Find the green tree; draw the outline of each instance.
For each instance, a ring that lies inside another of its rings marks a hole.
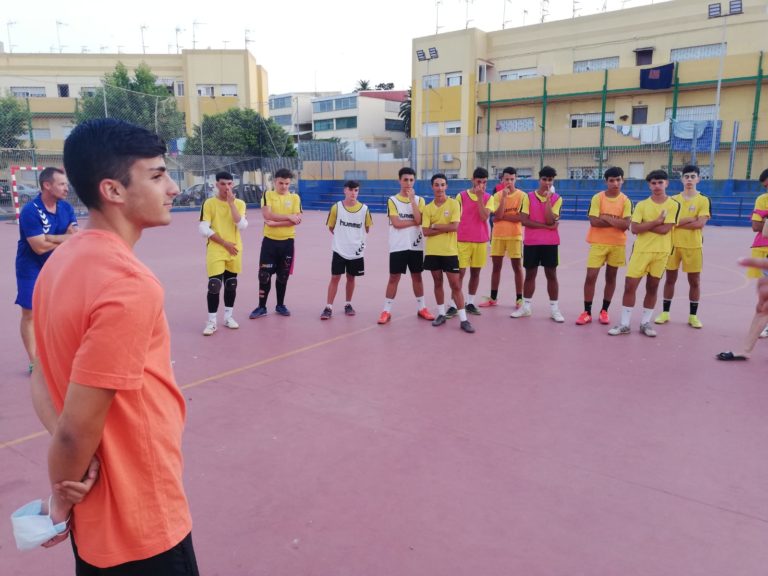
[[[140,64],[136,69],[132,78],[125,64],[118,62],[114,71],[106,74],[103,87],[99,88],[90,96],[83,97],[78,103],[75,122],[79,123],[89,119],[106,117],[117,118],[139,125],[156,132],[165,140],[175,139],[184,135],[184,115],[177,109],[175,97],[170,95],[166,86],[157,84],[157,78],[146,63]]]
[[[30,116],[27,107],[22,101],[15,97],[10,95],[0,99],[0,147],[7,148],[18,148],[22,147],[22,142],[28,135],[28,129]]]
[[[232,108],[220,114],[202,117],[202,143],[199,124],[194,126],[193,133],[188,139],[184,149],[184,154],[199,155],[203,152],[208,155],[264,157],[296,157],[297,153],[289,134],[271,119],[265,119],[252,109],[244,109]]]
[[[375,89],[379,91],[384,90],[393,90],[394,88],[394,83],[390,82],[386,83],[382,83],[376,84]]]
[[[370,81],[368,80],[359,80],[357,86],[354,90],[355,92],[364,91],[370,90]]]
[[[409,88],[405,99],[401,102],[398,115],[403,121],[403,129],[407,136],[411,137],[411,124],[412,102],[412,93],[411,88]]]

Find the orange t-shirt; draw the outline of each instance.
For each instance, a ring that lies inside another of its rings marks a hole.
[[[509,238],[522,237],[522,224],[519,222],[514,222],[503,220],[494,220],[492,238]],[[513,215],[519,214],[525,194],[522,190],[516,189],[507,196],[504,209],[504,214]],[[496,206],[499,206],[502,198],[502,191],[497,191],[494,195]]]
[[[129,246],[115,234],[97,229],[78,233],[54,252],[39,276],[33,298],[34,320],[39,358],[55,409],[61,412],[69,383],[116,390],[106,419],[101,442],[96,453],[101,462],[100,475],[91,492],[73,511],[73,533],[80,557],[88,563],[103,568],[154,556],[176,546],[191,530],[191,519],[182,481],[181,443],[186,406],[171,369],[169,331],[163,307],[164,292],[154,274],[136,258]]]
[[[606,195],[605,190],[594,195],[591,202],[588,216],[599,217],[602,213],[623,219],[631,216],[632,208],[631,202],[627,196],[620,192],[617,197],[611,198]],[[589,226],[587,236],[587,242],[593,244],[597,244],[617,246],[626,246],[626,231],[613,227],[601,227]]]

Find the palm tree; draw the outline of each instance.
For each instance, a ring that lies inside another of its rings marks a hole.
[[[357,92],[370,90],[370,81],[368,80],[359,80],[357,86],[354,91]]]
[[[401,102],[398,115],[403,121],[403,130],[410,138],[411,134],[411,113],[412,107],[411,88],[409,88],[407,92],[406,98]]]

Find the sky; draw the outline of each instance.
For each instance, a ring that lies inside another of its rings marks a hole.
[[[3,14],[0,36],[6,51],[18,53],[50,52],[89,53],[175,53],[177,44],[183,48],[243,48],[247,37],[249,50],[267,71],[270,94],[293,92],[332,91],[351,92],[360,80],[368,80],[372,84],[393,82],[396,89],[407,89],[411,82],[411,39],[434,34],[438,25],[441,33],[472,27],[490,31],[540,22],[542,1],[512,0],[306,0],[223,0],[219,2],[188,0],[182,3],[142,0],[125,2],[82,0],[36,0],[28,3],[14,2],[12,15]],[[649,4],[654,0],[576,0],[577,15],[595,14],[603,9],[614,10]],[[549,0],[547,21],[573,17],[574,0]]]

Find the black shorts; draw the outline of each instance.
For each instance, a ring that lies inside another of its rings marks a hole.
[[[524,245],[523,250],[523,268],[536,268],[540,266],[547,268],[554,268],[558,266],[558,245]]]
[[[332,275],[341,275],[345,273],[351,276],[364,276],[364,258],[350,259],[345,258],[334,251],[332,259],[331,272]]]
[[[408,270],[412,273],[420,273],[424,270],[423,262],[424,260],[423,251],[419,250],[403,250],[405,251],[390,252],[389,269],[390,274],[404,274]]]
[[[448,273],[460,273],[458,256],[447,256],[427,255],[424,259],[424,269],[430,271],[435,271],[439,270]]]
[[[276,240],[270,238],[264,237],[262,242],[259,263],[260,269],[265,269],[272,273],[276,273],[279,269],[284,268],[291,270],[293,261],[294,251],[294,239]]]

